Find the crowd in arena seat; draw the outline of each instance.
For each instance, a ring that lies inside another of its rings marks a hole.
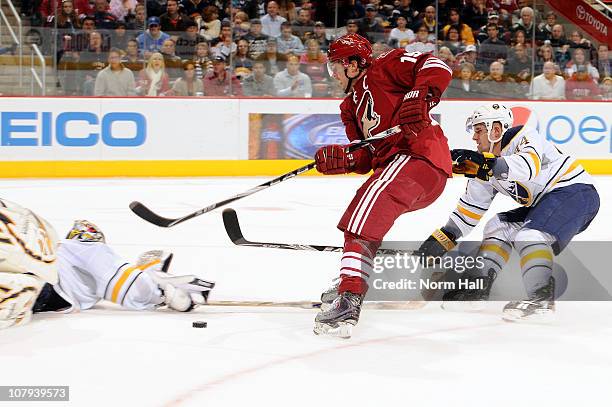
[[[342,91],[326,72],[326,52],[333,39],[348,32],[358,33],[371,40],[375,57],[395,47],[410,52],[432,52],[453,69],[454,77],[445,95],[452,98],[518,99],[610,99],[612,68],[607,45],[592,43],[574,26],[562,22],[544,3],[526,0],[233,0],[23,0],[21,13],[50,34],[40,36],[45,52],[56,56],[60,91],[67,95],[134,96],[174,96],[341,97]]]

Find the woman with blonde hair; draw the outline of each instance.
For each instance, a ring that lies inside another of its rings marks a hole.
[[[312,38],[305,41],[306,51],[300,58],[300,64],[303,68],[303,72],[307,74],[314,82],[326,80],[326,69],[327,57],[325,53],[321,51],[320,44],[317,39]]]
[[[165,67],[163,55],[159,51],[151,54],[147,62],[146,68],[140,71],[138,79],[137,93],[145,96],[149,96],[153,97],[158,96],[164,96],[170,91],[169,78],[168,74],[165,71]]]
[[[173,95],[176,96],[203,96],[204,92],[203,83],[201,79],[196,76],[195,63],[192,61],[186,61],[182,63],[184,72],[182,77],[177,80],[172,87]]]

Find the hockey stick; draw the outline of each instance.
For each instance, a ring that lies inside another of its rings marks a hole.
[[[227,208],[222,213],[224,225],[227,233],[230,239],[235,245],[241,246],[296,250],[316,251],[325,252],[342,252],[344,247],[338,246],[316,245],[281,243],[276,243],[249,241],[243,236],[236,211],[231,208]],[[411,251],[396,249],[379,249],[376,255],[391,255],[407,253],[412,253]]]
[[[315,301],[290,301],[286,302],[264,301],[249,300],[241,301],[222,300],[220,301],[209,301],[203,306],[220,307],[273,307],[290,308],[313,309],[319,309],[321,306],[321,302]],[[428,302],[424,301],[365,301],[363,307],[367,309],[401,310],[409,310],[422,308]]]
[[[211,211],[217,208],[253,194],[287,180],[315,168],[315,161],[266,182],[246,191],[229,198],[205,207],[185,216],[177,218],[169,218],[163,217],[157,214],[143,204],[137,201],[133,201],[129,206],[132,211],[138,216],[147,221],[161,227],[171,227],[178,224]],[[348,151],[351,152],[387,137],[399,133],[401,130],[399,125],[381,132],[370,138],[354,143],[349,146]]]

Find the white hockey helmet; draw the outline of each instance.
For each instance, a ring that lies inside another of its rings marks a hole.
[[[495,143],[501,141],[501,136],[494,141],[491,137],[491,132],[493,127],[493,123],[500,122],[502,127],[502,136],[513,124],[513,114],[511,110],[505,106],[498,103],[493,103],[480,106],[466,119],[466,131],[472,135],[474,126],[478,124],[484,124],[487,130],[488,139],[491,144],[490,150],[492,150]]]
[[[67,234],[66,239],[72,239],[77,240],[83,242],[100,242],[105,243],[105,237],[101,230],[96,225],[89,221],[85,220],[75,220],[73,225],[71,229]]]

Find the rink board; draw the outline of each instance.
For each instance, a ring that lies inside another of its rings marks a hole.
[[[155,177],[275,175],[301,166],[318,146],[343,140],[345,136],[338,116],[340,100],[267,99],[101,98],[3,98],[0,103],[0,176],[7,178],[36,177]],[[535,127],[562,150],[578,157],[588,170],[597,174],[612,174],[612,125],[610,121],[610,105],[604,102],[561,102],[509,101],[504,103],[514,111],[515,125],[526,124]],[[431,112],[446,132],[451,148],[473,148],[473,143],[464,129],[465,119],[483,101],[445,101]],[[278,123],[271,125],[265,120],[278,116]],[[303,160],[271,159],[259,160],[254,158],[299,158]],[[324,124],[313,121],[313,117],[326,119]],[[260,151],[266,147],[273,152],[267,155]],[[270,140],[279,145],[270,149]]]

